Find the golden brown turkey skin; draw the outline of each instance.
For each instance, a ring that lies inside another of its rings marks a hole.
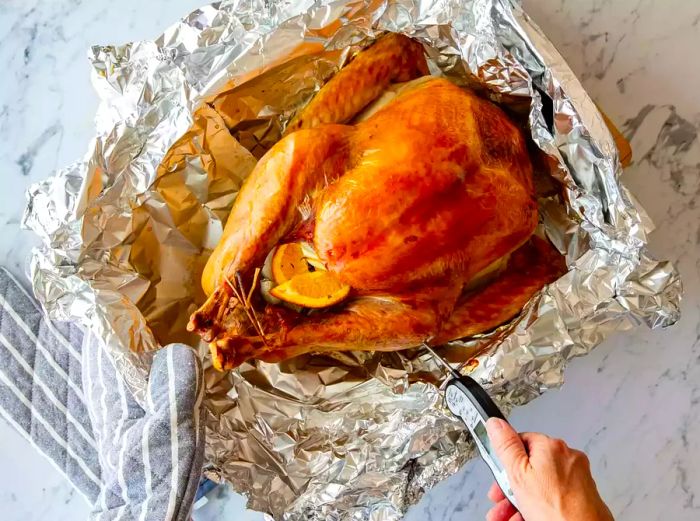
[[[429,338],[445,341],[488,330],[511,318],[533,294],[563,271],[559,256],[547,242],[530,238],[538,220],[530,163],[523,135],[500,108],[441,78],[422,78],[404,89],[388,104],[357,125],[327,124],[349,120],[384,89],[389,82],[420,74],[425,65],[411,40],[391,34],[360,55],[326,85],[292,123],[296,128],[268,151],[245,182],[235,202],[222,238],[203,273],[203,287],[210,298],[193,316],[188,329],[199,331],[210,344],[219,366],[228,370],[251,358],[279,360],[306,352],[350,349],[391,350],[411,347]],[[309,316],[253,300],[264,334],[263,338],[242,312],[229,283],[237,274],[247,281],[275,245],[302,237],[312,242],[328,269],[353,288],[352,298],[340,305]],[[489,286],[470,290],[482,270],[512,253],[508,266]]]
[[[389,34],[379,40],[366,51],[359,53],[357,57],[326,83],[303,110],[291,121],[286,130],[289,133],[306,128],[314,128],[326,123],[347,123],[369,103],[379,96],[391,83],[405,82],[429,73],[423,54],[423,48],[419,43],[399,34]]]
[[[348,129],[349,167],[317,196],[314,237],[316,250],[329,267],[346,283],[359,290],[403,290],[426,278],[443,276],[449,272],[465,282],[494,261],[511,252],[528,239],[537,223],[537,207],[532,187],[530,162],[522,135],[503,113],[491,104],[443,79],[433,78],[397,98],[369,119]]]
[[[434,78],[400,96],[367,120],[355,126],[329,125],[298,131],[282,139],[261,160],[243,186],[235,202],[222,239],[208,262],[203,278],[203,288],[210,295],[226,273],[246,272],[261,262],[270,250],[298,224],[302,216],[298,209],[308,197],[313,213],[313,240],[318,254],[341,279],[357,290],[401,290],[424,278],[441,277],[448,271],[464,282],[488,265],[517,248],[530,236],[537,222],[537,209],[531,181],[531,167],[522,135],[501,110],[444,79]]]
[[[224,282],[225,275],[232,276],[237,271],[245,273],[252,268],[261,264],[267,254],[298,222],[301,216],[299,208],[303,201],[330,180],[334,179],[346,169],[350,156],[347,127],[337,125],[324,127],[324,133],[317,130],[302,130],[282,139],[263,156],[240,190],[227,221],[222,238],[209,259],[202,276],[202,286],[208,296]]]

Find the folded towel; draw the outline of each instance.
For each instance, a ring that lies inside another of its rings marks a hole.
[[[110,520],[185,520],[189,519],[203,464],[204,436],[203,382],[201,364],[195,352],[185,345],[173,344],[157,352],[151,369],[145,410],[132,398],[100,340],[76,326],[49,321],[35,301],[6,270],[0,268],[0,414],[48,458],[94,506],[91,519]]]

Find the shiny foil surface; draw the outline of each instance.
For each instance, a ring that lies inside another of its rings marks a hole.
[[[531,134],[540,196],[540,234],[549,238],[566,257],[569,272],[535,296],[516,319],[489,334],[443,347],[440,352],[483,384],[506,411],[560,385],[567,360],[587,353],[610,333],[643,323],[652,328],[669,326],[679,319],[680,281],[673,263],[655,260],[646,250],[646,235],[653,225],[619,180],[620,167],[614,143],[597,109],[555,48],[517,5],[505,0],[286,1],[236,0],[213,4],[193,12],[154,41],[91,48],[94,85],[101,99],[94,138],[85,157],[30,188],[24,223],[41,237],[43,245],[32,254],[31,271],[35,293],[53,318],[80,321],[103,337],[131,389],[142,399],[152,350],[176,340],[206,349],[185,328],[189,315],[204,298],[198,279],[208,255],[217,242],[239,187],[260,157],[278,138],[289,119],[353,54],[387,31],[404,33],[423,42],[433,74],[445,76],[501,104]],[[320,356],[307,355],[277,364],[248,363],[225,375],[208,368],[208,475],[229,481],[249,498],[249,506],[279,520],[395,520],[429,488],[455,471],[475,453],[466,431],[444,408],[438,386],[445,376],[425,352],[418,349],[392,353],[351,352]]]

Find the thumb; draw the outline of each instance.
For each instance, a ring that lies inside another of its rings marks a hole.
[[[529,458],[522,440],[519,435],[508,422],[499,418],[492,417],[487,421],[486,426],[489,439],[496,455],[502,464],[507,473],[510,477],[527,465]]]

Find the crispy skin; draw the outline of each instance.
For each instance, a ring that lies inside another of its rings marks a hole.
[[[533,193],[529,160],[522,135],[503,113],[493,105],[443,79],[434,78],[398,97],[367,120],[352,128],[353,149],[359,158],[356,164],[323,191],[316,204],[314,241],[317,253],[343,281],[359,290],[403,291],[423,279],[455,271],[465,282],[495,260],[511,252],[528,239],[537,223],[537,208]]]
[[[347,123],[361,110],[384,91],[390,83],[403,82],[428,74],[428,70],[423,53],[423,48],[419,43],[403,35],[392,33],[380,39],[367,50],[358,54],[349,64],[338,72],[291,121],[286,130],[287,134],[303,128],[314,128],[325,123]]]
[[[566,265],[560,253],[547,242],[537,237],[533,237],[526,244],[513,253],[505,270],[488,285],[462,295],[447,322],[432,342],[439,344],[488,331],[516,316],[531,297],[546,285],[552,283],[566,272]]]
[[[315,129],[300,131],[283,139],[273,146],[257,165],[240,190],[227,221],[222,238],[208,261],[202,276],[202,285],[206,294],[211,295],[217,286],[223,285],[225,276],[231,277],[237,271],[244,272],[262,262],[269,251],[297,222],[300,215],[298,209],[305,197],[323,187],[329,181],[342,174],[349,160],[348,128],[339,125],[325,127],[322,132]]]
[[[535,292],[562,272],[551,246],[541,241],[524,246],[538,222],[529,156],[521,133],[498,107],[440,78],[425,78],[401,92],[391,102],[357,125],[322,125],[288,134],[263,157],[238,194],[222,239],[204,271],[203,286],[210,298],[192,317],[189,327],[212,343],[212,352],[221,368],[233,368],[249,358],[279,360],[305,352],[352,349],[393,350],[414,346],[427,338],[452,339],[488,330],[512,317]],[[236,273],[247,277],[276,244],[301,236],[312,239],[319,257],[354,291],[354,298],[344,304],[310,316],[259,303],[257,307],[265,335],[264,341],[256,334],[232,297],[228,282]],[[301,126],[348,120],[399,75],[378,74],[388,57],[402,71],[406,61],[416,63],[415,51],[403,41],[386,37],[360,55],[323,88],[300,116]],[[489,287],[460,295],[484,268],[517,250],[507,268]],[[403,52],[387,53],[386,47]]]
[[[282,139],[261,160],[242,187],[225,228],[223,237],[207,264],[203,276],[203,287],[208,295],[236,271],[245,272],[260,264],[267,252],[298,225],[301,215],[298,209],[306,197],[313,201],[315,227],[313,237],[318,254],[346,283],[359,290],[402,290],[423,279],[456,270],[465,281],[495,260],[513,251],[530,236],[538,220],[531,178],[531,167],[522,135],[500,109],[443,79],[434,78],[400,96],[367,120],[355,126],[331,125],[299,131]],[[499,128],[498,134],[489,127]]]

